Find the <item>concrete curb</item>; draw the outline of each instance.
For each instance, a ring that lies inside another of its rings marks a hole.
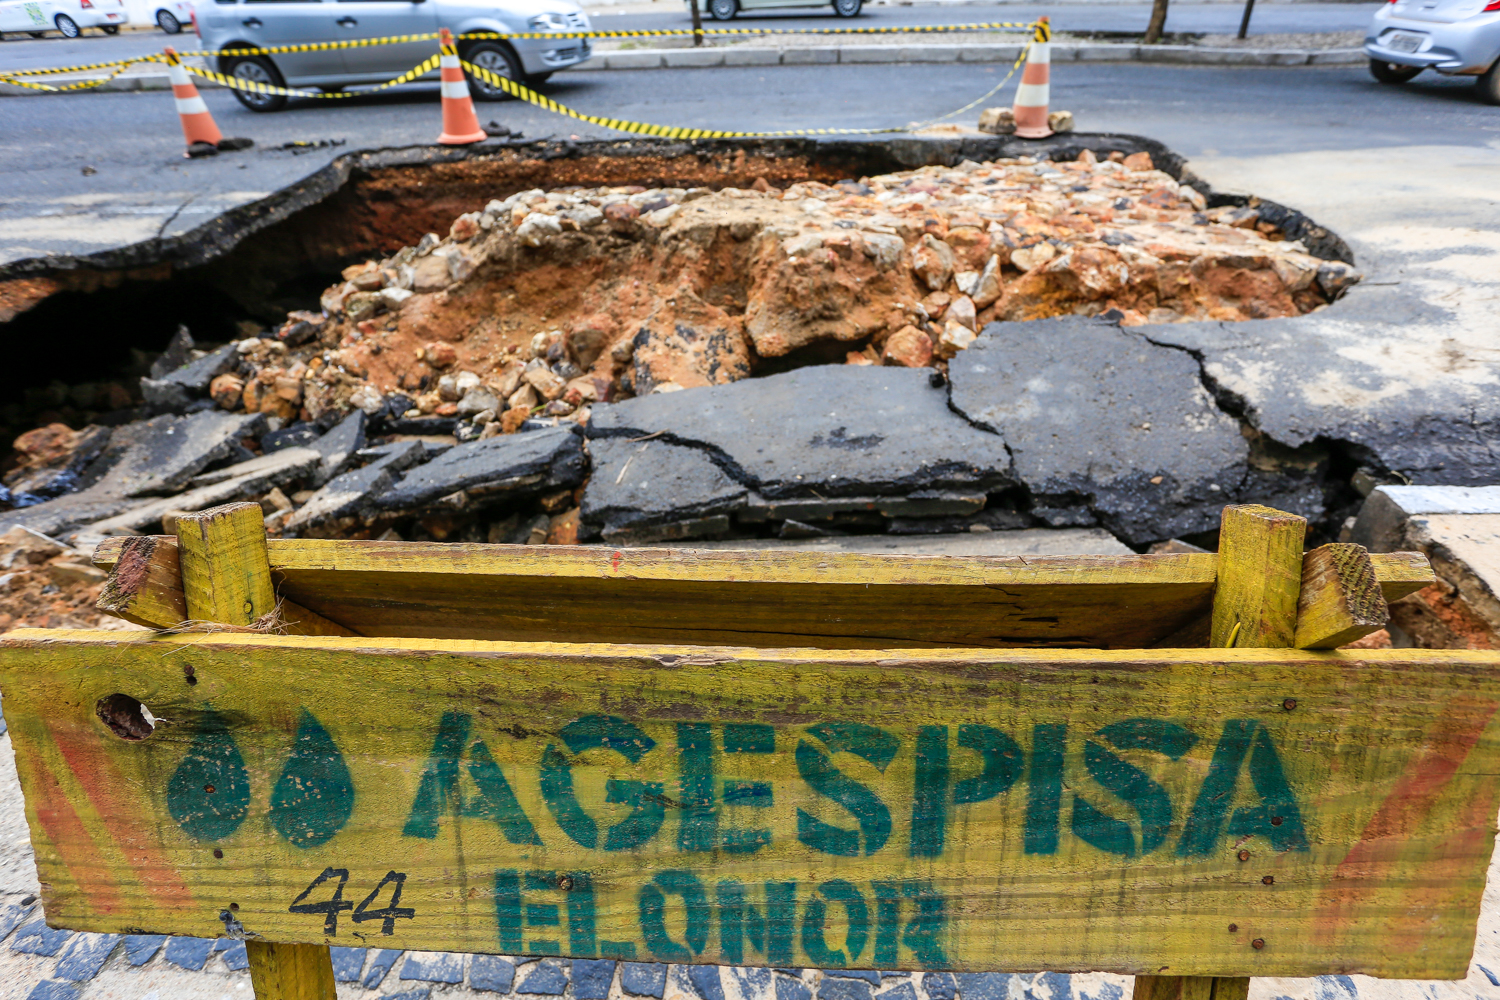
[[[779,48],[728,47],[720,49],[643,49],[602,53],[578,66],[577,70],[685,68],[732,66],[801,65],[835,63],[1009,63],[1020,57],[1021,43],[989,44],[832,45]],[[1224,49],[1182,45],[1145,45],[1083,42],[1053,44],[1052,62],[1134,62],[1191,65],[1282,66],[1363,64],[1368,58],[1361,48],[1310,50]]]
[[[852,64],[1010,63],[1019,58],[1021,43],[992,44],[938,44],[765,47],[733,47],[702,49],[642,49],[602,53],[572,69],[579,70],[617,70],[791,65]],[[1053,44],[1052,62],[1133,62],[1187,65],[1251,66],[1360,65],[1368,59],[1363,49],[1297,50],[1225,49],[1180,45],[1144,45],[1082,42]],[[110,92],[170,90],[170,80],[165,72],[119,76],[94,90]],[[40,96],[48,93],[0,83],[0,96]],[[74,77],[38,78],[54,85],[98,78],[82,75]],[[194,78],[199,89],[222,89],[212,81]]]

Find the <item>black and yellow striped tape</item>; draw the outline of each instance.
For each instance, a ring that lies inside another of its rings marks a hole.
[[[28,89],[47,92],[63,92],[83,90],[98,87],[113,80],[126,70],[129,66],[141,63],[160,61],[161,57],[153,56],[133,59],[73,68],[16,72],[12,74],[0,74],[0,82]],[[89,70],[112,67],[114,71],[103,77],[55,86],[29,82],[16,77],[25,76]]]
[[[739,36],[826,34],[834,35],[853,34],[942,33],[994,30],[1022,30],[1035,28],[1035,22],[985,22],[969,24],[896,27],[854,27],[848,28],[816,27],[789,29],[756,28],[752,29],[705,29],[696,33],[691,29],[672,29],[617,31],[571,31],[514,33],[472,32],[457,36],[463,40],[549,39],[610,39],[644,37]],[[187,52],[179,55],[205,58],[319,51],[433,40],[439,39],[438,32],[371,39],[360,39],[247,49]]]
[[[1050,41],[1050,31],[1045,21],[1037,22],[982,22],[970,24],[881,27],[738,28],[670,29],[615,31],[499,33],[476,32],[458,36],[464,40],[519,39],[561,39],[710,36],[757,36],[795,34],[855,34],[942,33],[999,30],[1034,29],[1034,41]],[[35,90],[61,91],[96,87],[112,79],[132,64],[166,62],[166,57],[160,54],[111,62],[11,71],[0,76],[0,81]],[[438,40],[440,35],[427,33],[280,46],[213,51],[191,51],[178,53],[179,59],[192,57],[212,59],[221,57],[310,52]],[[116,73],[104,78],[56,87],[26,82],[18,78],[84,72],[118,67]]]
[[[413,81],[439,68],[439,56],[434,55],[409,71],[383,84],[357,91],[343,91],[331,93],[305,91],[274,86],[227,75],[189,65],[182,67],[190,73],[215,82],[225,87],[254,93],[326,99],[344,99],[376,92]]]
[[[676,139],[725,138],[762,138],[837,135],[882,134],[916,131],[967,111],[988,99],[1005,86],[1025,60],[1032,46],[1028,43],[1003,79],[987,92],[963,107],[928,121],[899,127],[879,128],[807,129],[768,131],[729,131],[658,125],[589,115],[561,104],[517,82],[465,61],[460,64],[467,73],[522,100],[560,115],[623,132]]]

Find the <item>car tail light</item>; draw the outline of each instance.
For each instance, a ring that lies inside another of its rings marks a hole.
[[[197,21],[195,10],[189,12],[192,25],[195,35],[201,39],[201,30]]]
[[[80,5],[81,9],[93,9],[94,5],[92,0],[80,0]]]
[[[1486,12],[1500,11],[1500,0],[1492,0],[1494,1],[1489,3],[1482,9]]]

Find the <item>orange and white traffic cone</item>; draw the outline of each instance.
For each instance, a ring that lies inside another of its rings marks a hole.
[[[1037,23],[1033,41],[1014,102],[1015,136],[1026,138],[1044,138],[1055,134],[1049,125],[1050,79],[1050,24],[1047,17],[1040,17]]]
[[[478,123],[470,93],[451,32],[443,27],[440,38],[441,46],[440,68],[443,130],[438,139],[438,143],[453,145],[470,144],[487,139],[487,134]]]
[[[169,75],[188,150],[184,156],[192,156],[191,147],[195,144],[207,144],[214,147],[214,151],[223,137],[200,94],[183,66],[177,53],[171,46],[164,49]]]

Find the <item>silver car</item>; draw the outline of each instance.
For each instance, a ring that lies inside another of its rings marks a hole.
[[[573,0],[248,0],[215,0],[197,3],[197,28],[207,50],[227,50],[434,33],[444,26],[459,36],[469,32],[563,32],[591,30],[588,17]],[[346,87],[383,83],[409,70],[439,52],[437,39],[253,56],[221,56],[219,72],[272,86],[340,91]],[[496,40],[458,39],[461,56],[499,76],[537,86],[554,73],[591,57],[590,40],[573,38]],[[235,96],[250,110],[266,112],[282,109],[288,100],[285,96],[234,90]],[[470,77],[469,89],[476,100],[499,100],[507,96],[502,88]]]
[[[1478,77],[1477,84],[1487,102],[1500,105],[1500,0],[1394,0],[1377,11],[1366,36],[1365,51],[1370,57],[1370,71],[1377,81],[1392,84],[1405,83],[1429,67],[1446,75],[1470,75]]]

